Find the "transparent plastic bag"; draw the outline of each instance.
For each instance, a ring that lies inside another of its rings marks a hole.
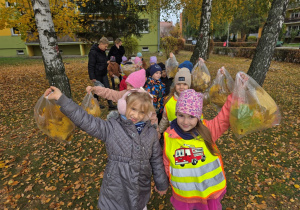
[[[74,129],[75,131],[75,126],[73,122],[60,111],[60,106],[56,105],[54,101],[53,100],[49,100],[43,96],[41,96],[39,100],[37,102],[34,108],[34,117],[38,127],[41,131],[50,137],[59,141],[70,143],[73,137]]]
[[[280,123],[281,117],[279,109],[274,100],[270,96],[254,79],[247,75],[243,72],[239,72],[236,76],[231,105],[230,112],[230,122],[231,128],[236,137],[240,138],[245,135],[256,131],[261,130],[272,127]]]
[[[194,67],[191,73],[192,82],[191,85],[192,89],[193,89],[198,92],[202,92],[203,93],[209,86],[211,82],[211,76],[205,64],[200,60],[199,60]]]
[[[120,80],[119,77],[116,76],[112,79],[114,79],[114,83],[115,85],[119,85],[120,84]]]
[[[171,59],[171,57],[167,59],[165,66],[166,67],[166,71],[168,78],[175,78],[175,76],[178,70],[178,63],[175,56],[174,55]]]
[[[215,105],[217,108],[218,109],[222,108],[226,101],[229,94],[230,95],[232,93],[234,86],[234,81],[228,71],[223,67],[222,68],[218,70],[216,78],[213,81],[211,86],[210,87],[209,91],[210,99],[211,103]]]
[[[100,81],[96,80],[94,83],[94,86],[97,86],[104,87],[104,86]]]
[[[130,73],[131,75],[131,73],[136,71],[136,65],[134,64],[126,64],[128,65],[124,65],[122,68],[123,73],[127,76],[129,76]]]
[[[96,117],[100,117],[101,113],[101,110],[98,102],[96,98],[93,97],[92,93],[87,93],[84,98],[81,104],[81,106],[86,112],[87,110],[87,113],[92,115]]]

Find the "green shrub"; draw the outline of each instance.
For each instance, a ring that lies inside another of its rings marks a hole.
[[[238,48],[232,47],[215,47],[213,51],[214,54],[227,55],[235,57],[241,57],[250,58],[252,59],[255,53],[256,49],[254,48],[246,48],[236,47]],[[275,49],[272,59],[276,61],[286,62],[295,63],[300,63],[300,50],[296,49]],[[190,50],[193,51],[193,49]]]
[[[175,50],[175,54],[178,54],[180,50],[183,50],[184,49],[185,43],[183,39],[179,38],[178,37],[177,44],[177,49]]]
[[[229,42],[229,47],[255,47],[257,46],[257,42],[252,43],[254,42]],[[223,47],[223,43],[225,42],[214,42],[214,46],[219,47]]]
[[[125,49],[125,53],[127,57],[132,55],[136,53],[138,50],[138,42],[136,38],[132,37],[128,37],[124,39],[124,41],[123,45]]]
[[[248,42],[256,42],[257,40],[256,36],[249,36],[248,38]]]
[[[161,45],[164,50],[165,56],[166,54],[166,58],[168,58],[170,53],[170,52],[174,52],[176,51],[178,46],[177,47],[178,43],[178,39],[171,36],[168,36],[161,39]]]

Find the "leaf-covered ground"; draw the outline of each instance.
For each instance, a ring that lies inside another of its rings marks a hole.
[[[48,86],[45,76],[44,66],[41,59],[0,58],[0,93],[1,97],[0,106],[0,209],[96,209],[101,182],[107,158],[104,144],[98,140],[77,129],[71,144],[60,143],[49,138],[40,132],[35,123],[33,116],[33,107]],[[282,120],[279,126],[249,135],[239,140],[235,138],[230,130],[219,139],[217,143],[222,154],[228,183],[227,192],[222,202],[223,209],[300,209],[299,193],[300,177],[299,129],[300,119],[300,66],[289,63],[272,62],[263,87],[273,98],[279,106],[282,114]],[[70,81],[73,98],[77,104],[81,102],[85,94],[85,87],[90,84],[87,71],[87,57],[83,58],[68,58],[64,60],[67,75]],[[243,58],[236,58],[212,55],[206,64],[214,79],[217,69],[224,65],[234,78],[238,71],[248,71],[251,60]],[[169,190],[167,195],[160,197],[154,191],[148,204],[148,209],[172,209],[169,199],[171,190]],[[217,113],[211,105],[204,109],[204,116],[211,119]],[[181,62],[190,57],[191,52],[181,52],[176,58]],[[108,110],[104,109],[101,117],[106,118]],[[165,57],[158,57],[159,61],[165,61]],[[150,54],[144,56],[147,62]],[[105,100],[101,103],[106,105]]]

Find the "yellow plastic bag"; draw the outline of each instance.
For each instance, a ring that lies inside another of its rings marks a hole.
[[[247,75],[243,72],[239,72],[236,76],[235,86],[234,87],[231,106],[230,113],[230,125],[233,132],[238,138],[250,133],[272,127],[280,123],[281,117],[279,109],[275,102],[265,90],[253,79]]]
[[[98,102],[96,98],[95,99],[91,93],[87,93],[84,98],[81,104],[81,106],[85,111],[86,109],[87,113],[93,115],[95,117],[100,117],[101,114],[101,110]]]
[[[136,65],[134,64],[126,64],[128,65],[124,65],[122,68],[122,72],[127,76],[129,76],[130,73],[131,75],[131,73],[136,71]]]
[[[192,81],[191,86],[195,91],[203,93],[209,86],[211,82],[211,77],[209,72],[205,64],[200,60],[199,60],[194,67],[191,73],[191,75]]]
[[[70,143],[73,137],[74,129],[75,131],[75,126],[73,122],[60,111],[59,106],[55,104],[54,100],[49,100],[43,96],[41,96],[34,108],[34,117],[38,127],[41,131],[50,137],[59,141],[67,142]]]
[[[174,56],[171,58],[172,57],[168,58],[167,62],[166,60],[165,68],[166,66],[166,71],[168,78],[175,78],[175,76],[178,70],[178,63],[175,56]]]
[[[232,93],[234,85],[234,81],[231,76],[228,72],[223,66],[222,68],[218,70],[216,78],[213,81],[209,91],[210,99],[211,103],[213,103],[217,108],[218,109],[222,108],[226,101],[229,94],[230,95]]]

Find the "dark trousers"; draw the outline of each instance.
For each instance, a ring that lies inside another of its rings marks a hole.
[[[97,78],[97,80],[101,82],[104,86],[106,88],[110,88],[109,83],[108,77],[106,74],[105,76]],[[113,105],[111,100],[107,100],[109,106],[113,106]],[[95,94],[94,93],[94,97],[97,98],[98,102],[99,101],[99,97]]]
[[[112,89],[114,89],[114,91],[116,87],[115,86],[114,78],[112,76],[111,80],[112,84]],[[122,78],[121,74],[119,77],[120,83],[122,79]],[[117,85],[117,90],[119,90],[119,85]]]

